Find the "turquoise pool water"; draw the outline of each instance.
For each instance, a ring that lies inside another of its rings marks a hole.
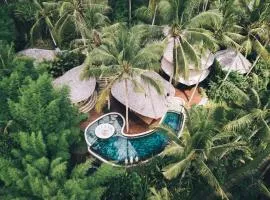
[[[85,134],[86,140],[90,150],[105,160],[119,164],[127,163],[130,164],[134,163],[137,161],[143,161],[148,159],[156,155],[164,150],[165,146],[169,143],[169,139],[165,133],[161,130],[157,129],[145,135],[136,137],[127,137],[122,134],[122,129],[124,124],[124,120],[120,115],[116,113],[112,113],[105,116],[101,118],[91,125],[87,127]],[[177,134],[183,125],[183,121],[184,117],[183,113],[167,112],[164,118],[161,123],[175,131],[175,134]],[[104,123],[108,123],[112,124],[115,128],[115,132],[113,136],[107,139],[100,139],[95,136],[95,129],[98,125]]]

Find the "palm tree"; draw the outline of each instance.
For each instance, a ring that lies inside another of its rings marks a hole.
[[[170,164],[163,168],[163,174],[166,179],[171,180],[179,177],[180,186],[187,173],[193,177],[196,176],[202,177],[214,190],[222,199],[228,199],[228,198],[217,178],[211,169],[211,163],[216,163],[217,158],[219,160],[225,157],[235,150],[246,152],[249,152],[249,150],[243,141],[236,140],[237,137],[230,134],[235,139],[231,140],[227,140],[221,139],[227,137],[228,133],[219,131],[218,127],[222,125],[222,120],[224,120],[224,116],[222,116],[220,111],[224,109],[223,106],[218,106],[214,105],[214,106],[206,108],[199,107],[191,109],[188,122],[187,123],[187,128],[184,132],[180,140],[178,139],[174,142],[163,152],[163,156],[167,156],[172,157]],[[174,133],[167,133],[170,135]]]
[[[226,47],[227,48],[229,47],[240,50],[241,48],[240,42],[244,37],[241,33],[242,27],[237,24],[238,20],[238,16],[237,15],[238,9],[236,8],[234,4],[235,0],[230,0],[226,1],[219,1],[216,6],[216,9],[213,10],[216,16],[213,20],[207,21],[207,23],[205,24],[199,24],[202,26],[207,29],[212,31],[217,41],[219,46],[222,48]]]
[[[265,49],[264,45],[268,43],[269,43],[270,33],[270,29],[268,21],[270,12],[269,8],[270,4],[262,0],[256,1],[249,1],[241,0],[237,2],[239,3],[239,9],[243,9],[243,17],[239,19],[241,20],[242,33],[245,37],[243,41],[242,40],[242,45],[246,54],[247,55],[251,53],[251,51],[254,51],[258,54],[256,55],[260,55],[264,58],[269,58],[269,54],[267,50]]]
[[[212,12],[209,11],[203,12],[193,17],[194,7],[191,6],[189,1],[175,0],[171,0],[169,1],[161,1],[162,7],[159,13],[164,17],[163,22],[170,25],[170,29],[169,34],[173,41],[173,63],[174,65],[173,74],[170,79],[170,83],[172,80],[172,78],[178,79],[179,75],[183,75],[185,79],[188,77],[189,67],[190,64],[194,64],[196,69],[200,68],[199,60],[200,56],[196,48],[215,49],[216,47],[216,42],[211,32],[205,29],[200,27],[198,24],[205,22],[209,19],[216,18],[216,15]]]
[[[51,18],[55,13],[57,10],[57,3],[49,2],[45,2],[41,3],[37,0],[32,0],[32,2],[35,6],[37,10],[36,14],[35,19],[36,20],[32,27],[30,31],[30,35],[32,43],[33,43],[33,41],[34,35],[42,30],[42,25],[45,24],[48,29],[50,36],[51,37],[55,47],[58,47],[57,43],[58,43],[53,21],[52,22]]]
[[[139,76],[144,80],[154,86],[157,90],[161,92],[158,82],[152,78],[143,74],[147,70],[159,68],[159,60],[163,51],[163,45],[159,42],[152,42],[146,43],[144,42],[148,34],[147,27],[138,25],[128,29],[125,25],[115,24],[108,28],[104,33],[102,40],[102,45],[92,51],[87,58],[88,67],[85,71],[85,76],[112,76],[111,80],[107,87],[100,94],[96,107],[99,112],[106,102],[106,98],[109,94],[112,86],[116,81],[124,80],[125,84],[125,90],[126,98],[125,96],[126,116],[126,130],[129,131],[128,106],[129,108],[127,80],[131,80],[135,86],[139,86],[141,84],[136,83],[135,76]]]
[[[237,111],[240,107],[241,111],[242,112],[236,112],[238,113],[237,118],[227,124],[224,128],[229,131],[240,131],[248,127],[252,128],[256,127],[257,131],[264,128],[270,130],[269,122],[270,118],[270,109],[268,97],[269,96],[269,92],[265,91],[265,92],[258,93],[255,89],[251,88],[248,92],[242,91],[235,86],[231,84],[229,88],[231,88],[231,90],[236,90],[237,92],[237,97],[239,97],[235,99],[234,104],[238,107]],[[253,134],[252,137],[254,136]]]
[[[137,9],[136,12],[136,16],[144,21],[150,22],[151,20],[151,24],[154,25],[155,23],[157,14],[159,9],[161,5],[160,4],[161,0],[149,0],[148,6],[143,6]]]
[[[87,45],[87,41],[92,40],[98,45],[99,39],[99,35],[97,29],[98,29],[109,21],[108,17],[104,15],[108,12],[109,8],[106,1],[86,0],[63,0],[59,9],[59,13],[60,17],[56,24],[56,29],[58,33],[59,39],[63,33],[64,28],[70,24],[74,24],[76,29],[80,34],[83,43],[85,48]]]

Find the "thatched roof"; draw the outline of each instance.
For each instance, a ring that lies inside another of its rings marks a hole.
[[[219,51],[215,54],[215,57],[222,67],[223,70],[227,71],[231,70],[232,71],[236,71],[239,73],[243,74],[247,73],[252,66],[252,65],[241,53],[236,51],[232,49],[228,49]]]
[[[55,87],[61,87],[65,85],[67,85],[70,89],[70,98],[72,102],[73,103],[77,103],[87,99],[88,98],[92,95],[95,89],[96,83],[96,79],[91,77],[87,80],[82,80],[81,78],[81,74],[83,70],[84,66],[85,65],[80,65],[68,71],[63,75],[54,80],[53,83]]]
[[[176,81],[180,83],[184,84],[188,86],[195,85],[198,81],[200,82],[204,80],[209,74],[211,72],[207,69],[201,70],[195,70],[191,69],[190,71],[189,69],[189,75],[187,79],[185,79],[181,74],[179,77]],[[173,64],[169,62],[165,59],[163,58],[161,62],[161,67],[164,72],[169,76],[171,76],[173,73]]]
[[[184,79],[183,76],[180,76],[177,81],[188,86],[196,84],[199,79],[200,83],[202,81],[207,77],[210,72],[208,69],[213,63],[215,58],[213,54],[208,50],[201,55],[200,62],[200,69],[197,70],[194,63],[189,63],[189,75],[188,79]],[[171,37],[168,39],[168,43],[167,47],[164,52],[163,58],[161,62],[161,67],[165,73],[170,77],[173,73],[173,52],[174,40],[178,40]]]
[[[168,62],[173,63],[173,52],[174,42],[174,38],[170,37],[168,40],[168,43],[163,55],[163,59],[164,57]]]
[[[200,62],[200,69],[206,69],[210,67],[213,64],[215,56],[208,50],[201,55]],[[173,52],[174,42],[174,38],[170,37],[168,40],[168,44],[164,52],[163,58],[165,58],[168,62],[173,63]],[[189,65],[189,69],[195,69],[195,64],[190,63]],[[175,39],[176,41],[177,43],[177,39]]]
[[[26,56],[32,58],[38,62],[47,61],[51,61],[55,59],[56,55],[56,51],[55,50],[51,50],[41,49],[33,48],[31,49],[26,49],[19,52],[18,51],[18,55],[21,55]]]
[[[160,96],[154,87],[148,83],[145,82],[138,76],[134,78],[144,87],[144,91],[139,92],[135,90],[134,83],[128,80],[128,94],[129,108],[139,114],[150,118],[157,119],[161,118],[167,110],[167,93],[170,93],[173,97],[175,94],[175,90],[173,86],[167,81],[163,79],[160,75],[155,72],[147,72],[143,75],[145,75],[153,77],[157,80],[159,80],[164,89],[162,94]],[[120,102],[125,105],[125,93],[124,80],[115,83],[112,87],[111,91],[113,96]]]

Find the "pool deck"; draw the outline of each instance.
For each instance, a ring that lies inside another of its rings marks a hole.
[[[145,123],[137,116],[133,113],[129,111],[129,122],[130,128],[129,133],[126,133],[126,131],[124,128],[124,133],[132,135],[147,131],[150,129],[150,126],[154,126],[158,124],[160,120],[161,119],[155,120],[149,125]],[[99,117],[105,114],[106,113],[97,113],[94,108],[93,111],[92,109],[88,114],[88,119],[80,124],[80,128],[84,131],[88,124],[92,122],[98,118]],[[176,95],[174,96],[180,97],[186,101],[187,102],[188,102],[190,97],[191,97],[192,93],[195,88],[187,89],[184,90],[175,88],[176,90]],[[112,99],[111,102],[111,108],[110,112],[116,112],[121,113],[124,117],[125,115],[125,107],[114,99]],[[198,104],[201,101],[202,97],[197,88],[197,90],[190,105]]]

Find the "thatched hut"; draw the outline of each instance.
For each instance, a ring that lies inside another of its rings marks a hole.
[[[96,79],[92,77],[86,80],[81,80],[81,75],[82,71],[83,73],[84,65],[80,65],[68,71],[63,75],[54,80],[53,83],[55,87],[61,87],[65,85],[69,87],[70,91],[70,98],[72,102],[73,103],[79,105],[80,109],[80,111],[85,112],[87,112],[93,108],[96,101],[96,97],[97,95],[95,91],[96,81]]]
[[[51,61],[55,59],[56,55],[56,51],[54,50],[50,50],[34,48],[30,48],[32,49],[26,49],[19,52],[18,51],[18,55],[22,55],[33,59],[37,62],[47,61]]]
[[[184,78],[181,74],[176,81],[185,85],[192,86],[190,85],[195,85],[198,81],[200,82],[204,80],[209,74],[210,73],[209,68],[213,63],[214,61],[214,55],[209,51],[205,51],[201,57],[200,62],[200,68],[198,69],[195,68],[195,64],[190,62],[189,67],[189,74],[188,78]],[[174,70],[173,63],[173,51],[174,41],[175,39],[171,37],[168,42],[167,48],[165,49],[163,57],[161,63],[161,67],[164,72],[169,76],[171,77],[173,74],[173,68]]]
[[[239,52],[235,50],[231,49],[225,49],[227,50],[222,50],[217,52],[215,55],[216,60],[219,62],[222,67],[223,70],[226,71],[235,71],[241,74],[243,74],[248,73],[248,72],[252,66],[252,64]]]
[[[175,95],[175,90],[173,86],[167,81],[163,79],[160,75],[155,72],[147,71],[144,75],[148,76],[153,78],[159,82],[163,89],[160,95],[155,88],[150,84],[146,82],[139,76],[135,77],[136,81],[143,86],[143,91],[137,91],[133,81],[127,80],[128,90],[128,95],[129,109],[142,116],[153,119],[159,119],[164,115],[167,110],[167,100],[168,94]],[[113,97],[121,103],[125,105],[126,104],[125,99],[125,95],[126,95],[124,87],[124,79],[115,83],[112,87],[111,92]]]

